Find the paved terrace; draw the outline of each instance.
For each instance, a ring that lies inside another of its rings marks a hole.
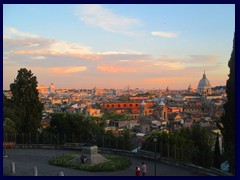
[[[16,172],[15,176],[33,176],[33,168],[35,165],[38,169],[38,176],[57,176],[61,170],[63,171],[65,176],[135,176],[135,170],[136,164],[141,165],[141,162],[144,161],[148,167],[147,176],[154,176],[154,161],[149,160],[136,157],[128,157],[132,162],[132,166],[124,170],[113,172],[90,172],[78,170],[67,168],[59,167],[48,164],[48,160],[49,160],[53,157],[65,154],[72,153],[77,153],[73,150],[67,150],[45,149],[15,149],[6,149],[7,158],[3,158],[3,175],[7,176],[11,174],[11,163],[14,162],[16,167]],[[158,162],[157,163],[157,176],[197,176],[201,175],[189,170],[178,167],[172,166]]]

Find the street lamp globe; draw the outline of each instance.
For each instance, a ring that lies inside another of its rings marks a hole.
[[[153,142],[156,143],[158,139],[158,137],[159,136],[155,135],[153,137]]]

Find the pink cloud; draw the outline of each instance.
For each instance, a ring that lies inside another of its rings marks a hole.
[[[77,54],[65,53],[57,52],[46,50],[41,50],[27,51],[21,50],[23,51],[17,51],[13,54],[20,55],[43,55],[48,56],[46,55],[59,56],[63,56],[77,58],[81,58],[91,60],[100,60],[101,58],[101,56],[96,54]]]
[[[101,65],[99,66],[97,66],[97,70],[102,72],[109,73],[135,73],[136,71],[136,69],[132,68],[121,67],[117,66]]]
[[[59,67],[49,68],[47,69],[51,72],[49,73],[57,74],[61,75],[74,73],[79,72],[86,71],[87,69],[87,67],[85,66],[80,66],[76,67]]]

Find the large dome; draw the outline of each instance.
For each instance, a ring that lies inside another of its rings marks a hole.
[[[203,89],[211,87],[211,85],[209,81],[206,77],[206,75],[204,71],[203,78],[199,81],[198,88],[203,88]]]
[[[198,87],[198,92],[203,95],[211,94],[211,86],[210,82],[207,78],[205,72],[205,70],[202,78],[199,82]]]

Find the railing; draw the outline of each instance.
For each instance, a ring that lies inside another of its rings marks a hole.
[[[73,149],[80,150],[85,141],[85,137],[81,135],[71,134],[48,133],[34,134],[28,133],[30,134],[26,134],[20,133],[22,134],[12,134],[10,135],[6,134],[4,138],[6,143],[12,143],[11,147],[32,148],[43,148],[64,149]],[[179,146],[173,143],[159,141],[156,145],[157,154],[160,154],[162,159],[164,158],[169,159],[173,159],[174,161],[191,164],[198,164],[196,165],[209,168],[213,166],[213,157],[211,153],[208,157],[202,152],[194,152],[194,150],[189,147],[181,145]],[[126,139],[120,136],[118,137],[114,137],[106,135],[96,135],[95,140],[96,145],[100,148],[104,149],[125,150],[129,150],[138,148],[140,141],[136,138],[131,139],[131,147],[126,147]],[[149,150],[147,157],[154,157],[154,153],[149,154]],[[5,148],[10,148],[6,144]],[[148,148],[153,149],[153,148],[150,147]],[[203,165],[207,164],[207,166]],[[144,154],[141,155],[144,156]]]
[[[157,161],[174,166],[177,166],[203,175],[214,176],[232,176],[232,174],[224,172],[218,169],[212,167],[209,169],[205,168],[192,164],[183,162],[168,158],[163,157],[162,158],[158,152],[157,156]],[[100,153],[113,154],[117,155],[128,156],[144,158],[154,160],[155,158],[155,153],[149,151],[139,150],[136,154],[136,152],[127,151],[123,150],[111,149],[104,148],[100,148],[99,151]]]

